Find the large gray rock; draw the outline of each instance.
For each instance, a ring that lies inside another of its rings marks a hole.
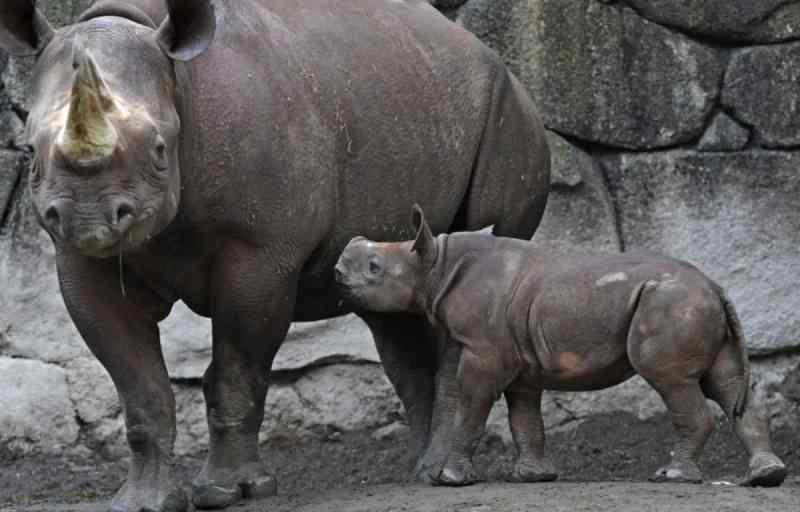
[[[800,259],[796,256],[800,240],[800,154],[756,151],[733,154],[675,151],[654,154],[623,154],[608,158],[604,161],[611,189],[618,207],[622,235],[627,249],[650,249],[685,259],[697,265],[727,289],[740,314],[751,351],[756,354],[766,354],[799,348],[797,333],[800,328]]]
[[[13,452],[25,453],[30,451],[59,452],[77,441],[79,429],[69,395],[67,381],[64,369],[37,361],[29,361],[0,357],[0,446]]]
[[[391,423],[399,418],[402,412],[402,407],[380,366],[376,364],[337,364],[308,370],[294,382],[277,382],[270,387],[265,406],[265,417],[260,434],[260,440],[277,439],[296,441],[310,437],[325,438],[336,432],[374,428]],[[202,391],[196,386],[181,386],[176,388],[177,415],[180,419],[175,449],[178,454],[196,453],[208,447],[208,435]]]
[[[657,23],[674,27],[701,37],[728,43],[766,43],[800,38],[800,2],[793,0],[622,0],[637,10],[640,14]]]
[[[273,371],[294,371],[309,367],[328,364],[354,362],[371,362],[376,363],[380,361],[369,331],[365,324],[353,315],[328,320],[293,324],[273,363]],[[167,319],[160,324],[162,343],[170,376],[177,379],[200,379],[209,363],[211,354],[211,320],[193,314],[183,303],[177,303]]]
[[[713,50],[691,39],[643,19],[630,9],[602,4],[594,0],[514,0],[510,2],[488,2],[477,0],[461,10],[461,24],[481,32],[504,26],[502,38],[493,35],[495,47],[529,89],[549,128],[585,140],[616,147],[642,149],[668,146],[692,140],[702,133],[706,120],[717,98],[722,69],[718,54]]]
[[[501,55],[505,55],[508,42],[506,34],[512,26],[515,0],[469,0],[459,11],[455,21],[477,36],[486,44]]]
[[[533,242],[559,252],[570,253],[603,252],[618,252],[622,249],[617,231],[614,207],[601,170],[592,157],[554,132],[548,132],[547,137],[551,153],[552,167],[552,187],[544,217],[533,238]]]
[[[796,146],[800,144],[800,90],[797,86],[800,82],[800,43],[756,47],[735,51],[731,57],[723,88],[722,103],[744,122],[754,127],[756,142],[766,147],[775,148]]]
[[[67,376],[70,398],[82,423],[89,424],[95,424],[107,418],[117,417],[121,412],[116,390],[110,377],[97,359],[88,357],[81,357],[69,361],[66,365]]]

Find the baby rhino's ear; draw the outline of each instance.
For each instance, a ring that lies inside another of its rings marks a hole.
[[[430,228],[425,219],[424,212],[418,204],[414,204],[412,211],[412,223],[417,233],[415,241],[411,252],[416,252],[426,266],[432,266],[435,262],[437,255],[437,248],[435,239]]]

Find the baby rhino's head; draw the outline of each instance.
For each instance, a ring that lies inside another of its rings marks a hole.
[[[351,240],[344,250],[335,267],[335,277],[344,295],[358,308],[371,311],[386,312],[417,312],[421,310],[421,301],[425,280],[436,259],[437,253],[436,241],[420,207],[414,204],[412,217],[412,221],[417,233],[415,240],[395,243],[381,243],[370,241],[363,237],[357,237]]]

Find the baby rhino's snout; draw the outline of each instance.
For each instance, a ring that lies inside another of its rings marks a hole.
[[[363,250],[363,245],[366,240],[364,236],[359,236],[352,239],[345,248],[342,253],[334,268],[334,273],[335,279],[338,283],[343,284],[348,276],[357,268],[357,264]]]

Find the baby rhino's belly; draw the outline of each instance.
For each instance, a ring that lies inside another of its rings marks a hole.
[[[530,332],[544,384],[548,389],[589,390],[612,386],[625,380],[635,373],[629,361],[627,351],[627,340],[638,287],[636,281],[630,280],[597,285],[593,283],[567,282],[560,286],[549,288],[537,298],[530,317]]]
[[[574,391],[603,389],[620,383],[628,379],[635,373],[624,350],[611,352],[597,353],[558,352],[552,353],[548,361],[541,361],[542,382],[545,389]]]

